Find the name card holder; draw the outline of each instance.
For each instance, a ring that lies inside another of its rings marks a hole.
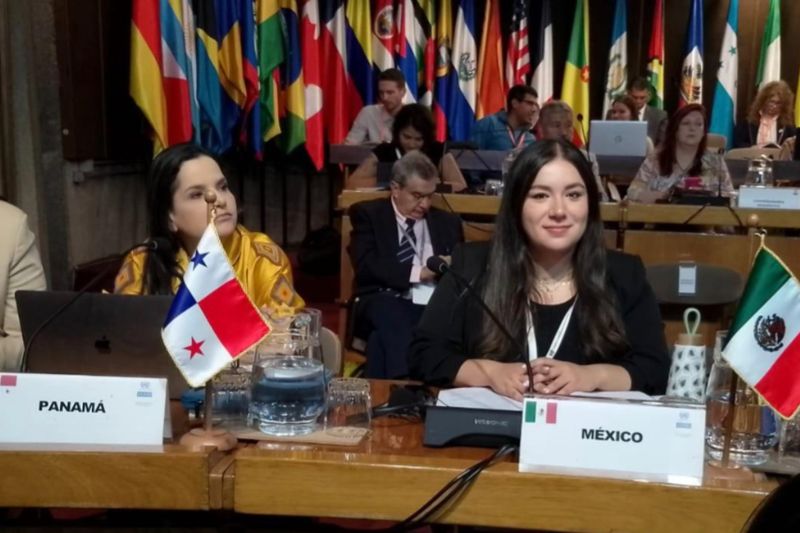
[[[572,396],[533,395],[524,398],[519,463],[519,472],[542,472],[665,482],[692,485],[702,485],[704,458],[705,406],[697,403],[609,399]]]
[[[0,444],[65,444],[140,446],[156,446],[160,449],[165,431],[169,430],[169,412],[166,401],[167,380],[163,378],[90,376],[20,373],[0,374]]]

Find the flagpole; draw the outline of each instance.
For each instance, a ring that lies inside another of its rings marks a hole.
[[[204,415],[203,428],[194,428],[180,438],[180,444],[195,450],[201,451],[207,448],[215,448],[221,451],[225,451],[235,448],[238,440],[229,432],[223,429],[214,429],[212,420],[213,408],[213,378],[207,381],[205,385],[204,407],[203,411]],[[216,217],[217,194],[210,190],[205,192],[204,199],[207,204],[207,221],[210,225]]]

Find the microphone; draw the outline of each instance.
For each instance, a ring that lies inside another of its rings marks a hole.
[[[529,392],[533,394],[533,372],[530,364],[527,346],[523,347],[520,343],[507,329],[485,302],[469,281],[453,269],[450,266],[446,261],[439,256],[431,256],[426,262],[426,267],[430,270],[440,275],[449,272],[460,286],[463,286],[466,290],[479,304],[483,310],[511,344],[521,355],[526,368],[526,372],[529,380]]]
[[[24,349],[20,367],[23,372],[27,370],[26,366],[28,355],[35,340],[42,331],[77,300],[81,296],[96,285],[102,278],[108,274],[112,267],[116,266],[115,263],[110,263],[94,277],[82,288],[38,326],[31,335]],[[172,243],[166,237],[154,237],[130,247],[116,256],[122,259],[131,252],[140,248],[146,248],[147,251],[154,252],[160,250],[172,250]]]
[[[580,126],[582,136],[584,140],[587,151],[588,151],[589,141],[585,128],[584,123],[584,117],[582,113],[577,113],[576,118]]]

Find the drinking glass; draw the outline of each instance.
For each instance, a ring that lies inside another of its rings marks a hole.
[[[737,385],[735,389],[735,413],[732,423],[729,459],[735,463],[749,466],[762,464],[768,460],[770,451],[778,441],[778,422],[775,412],[767,405],[762,405],[758,396],[743,380],[737,378]],[[734,372],[724,359],[720,358],[714,362],[709,378],[707,390],[706,438],[707,450],[712,459],[719,460],[723,457],[726,424],[730,410],[729,400],[731,395],[731,385]]]
[[[503,192],[503,181],[495,179],[486,179],[484,191],[486,196],[502,196]]]
[[[325,377],[324,368],[320,360],[309,356],[309,345],[307,329],[288,327],[280,329],[276,327],[256,349],[256,359],[253,366],[248,415],[248,423],[267,435],[288,436],[307,434],[317,429],[316,421],[325,409]]]
[[[231,424],[237,425],[245,422],[248,409],[248,400],[250,384],[250,371],[240,366],[237,361],[222,371],[213,378],[212,405],[212,418],[215,424],[227,425]]]
[[[345,426],[350,427],[369,428],[371,421],[371,402],[370,385],[368,380],[359,378],[333,378],[328,386],[327,407],[325,422],[326,429]]]

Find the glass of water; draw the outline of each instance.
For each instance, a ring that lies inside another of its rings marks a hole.
[[[326,429],[337,427],[355,427],[369,429],[371,421],[371,402],[370,385],[368,380],[359,378],[333,378],[328,386],[327,407],[325,422]]]
[[[266,434],[278,436],[289,436],[307,434],[317,430],[316,421],[324,411],[326,395],[324,366],[319,359],[309,356],[308,332],[297,332],[292,328],[276,329],[258,346],[252,372],[248,423]]]
[[[502,196],[503,192],[503,181],[496,179],[486,179],[484,191],[486,196]]]

